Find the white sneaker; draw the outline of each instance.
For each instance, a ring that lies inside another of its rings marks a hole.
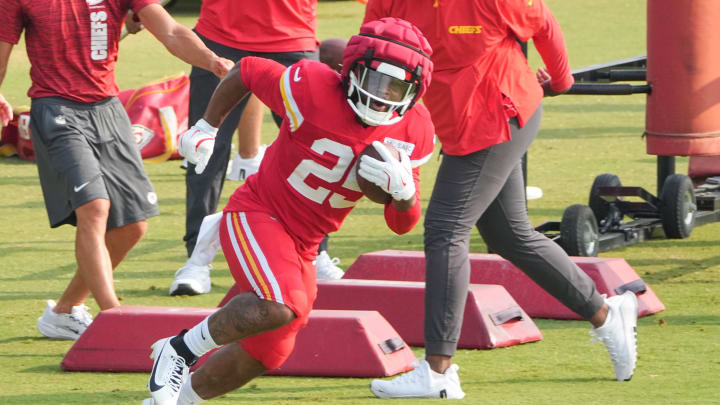
[[[261,145],[258,150],[257,154],[251,158],[243,158],[236,152],[233,159],[230,163],[226,177],[228,180],[239,181],[245,181],[250,175],[254,174],[258,171],[266,149],[267,145]]]
[[[187,263],[182,267],[176,271],[174,280],[169,289],[170,296],[179,295],[196,295],[209,293],[211,290],[210,270],[213,265],[199,266]]]
[[[344,272],[341,268],[337,266],[340,262],[340,259],[336,257],[331,259],[326,250],[318,253],[316,260],[315,259],[314,263],[316,267],[316,275],[317,279],[339,279],[343,277]]]
[[[590,341],[603,341],[610,355],[617,381],[629,381],[632,377],[636,366],[637,356],[637,324],[638,304],[636,295],[631,291],[627,291],[623,294],[611,297],[605,301],[609,308],[609,313],[604,325],[598,328],[593,328],[589,334],[595,338]]]
[[[152,398],[147,398],[142,401],[141,405],[154,405],[154,402]]]
[[[391,380],[372,380],[370,389],[377,398],[431,398],[462,399],[465,395],[460,386],[460,381],[457,371],[459,367],[453,363],[443,374],[436,373],[432,370],[426,360],[422,360],[422,362],[413,370]]]
[[[158,340],[152,346],[153,351],[150,357],[154,360],[153,368],[147,385],[150,391],[152,398],[150,403],[157,405],[175,405],[179,397],[181,388],[189,374],[189,368],[184,358],[177,354],[169,341],[173,338],[169,337]],[[142,404],[146,404],[146,399]]]
[[[52,309],[56,306],[56,302],[48,299],[46,307],[41,317],[37,318],[37,328],[40,333],[49,338],[54,339],[77,340],[92,322],[92,317],[88,311],[88,307],[81,305],[72,307],[71,314],[59,313],[55,313]]]

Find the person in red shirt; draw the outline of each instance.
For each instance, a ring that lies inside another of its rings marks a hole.
[[[204,0],[195,30],[209,48],[219,55],[238,61],[247,56],[256,56],[271,59],[288,66],[302,59],[318,60],[318,40],[316,36],[317,17],[316,12],[317,0],[288,0],[255,2],[251,8],[246,2],[226,0]],[[188,257],[192,256],[204,218],[216,212],[227,172],[232,179],[243,180],[256,171],[266,148],[260,144],[258,127],[262,106],[253,100],[245,120],[252,124],[241,129],[251,128],[253,136],[238,135],[238,152],[232,161],[232,169],[228,172],[233,135],[243,113],[249,98],[240,103],[229,115],[220,128],[215,146],[215,157],[201,173],[191,167],[186,173],[186,232],[184,236]],[[170,295],[192,295],[208,293],[211,288],[209,264],[198,264],[189,259],[176,273],[169,290]],[[189,124],[193,123],[200,119],[218,81],[212,74],[200,68],[193,68],[190,78]],[[316,263],[319,278],[340,278],[344,272],[331,261],[327,253],[328,243],[327,237],[320,246]],[[281,117],[273,114],[276,125],[280,125]]]
[[[32,84],[27,95],[32,99],[30,128],[40,180],[51,227],[67,224],[77,225],[75,248],[77,271],[57,303],[49,299],[43,315],[37,321],[38,331],[50,338],[77,339],[93,320],[83,303],[91,292],[101,311],[120,305],[113,287],[113,270],[141,238],[147,229],[146,219],[157,214],[157,197],[144,171],[139,152],[133,140],[129,119],[117,96],[118,90],[114,75],[123,20],[132,10],[148,30],[176,56],[189,63],[201,66],[222,78],[233,65],[231,61],[219,57],[209,50],[192,31],[175,22],[156,0],[56,0],[50,1],[8,0],[0,3],[0,83],[7,68],[12,48],[24,30]],[[10,106],[0,95],[0,122],[12,115]]]
[[[433,82],[423,100],[430,112],[441,142],[443,156],[425,218],[424,244],[426,259],[425,331],[426,359],[412,372],[394,379],[372,381],[371,390],[378,398],[433,397],[464,398],[453,359],[456,350],[468,289],[470,270],[468,255],[471,230],[476,226],[489,248],[514,264],[549,293],[593,325],[591,332],[608,347],[617,380],[629,380],[635,370],[637,301],[633,292],[605,299],[598,293],[592,280],[571,261],[560,246],[534,230],[527,215],[521,159],[538,132],[542,113],[541,98],[566,92],[573,83],[561,28],[542,0],[420,0],[411,2],[395,0],[368,0],[365,21],[391,16],[408,20],[424,32],[434,51],[432,58],[435,65]],[[531,40],[547,66],[534,74],[528,65],[519,42]]]
[[[415,103],[429,85],[432,69],[429,56],[432,51],[420,31],[405,21],[389,18],[363,24],[359,34],[351,37],[343,57],[343,68],[341,76],[321,62],[303,60],[287,68],[275,61],[253,57],[243,58],[220,84],[212,96],[203,119],[179,138],[179,149],[189,161],[202,167],[210,158],[217,128],[232,108],[250,92],[284,118],[277,140],[269,147],[257,174],[251,177],[233,193],[221,216],[220,241],[236,285],[242,292],[202,322],[176,336],[161,339],[153,344],[154,365],[148,384],[151,395],[143,404],[166,405],[198,403],[238,388],[268,370],[278,368],[292,352],[297,331],[305,325],[317,292],[315,271],[312,264],[318,245],[328,232],[336,231],[362,196],[355,172],[382,188],[393,197],[384,207],[385,222],[397,234],[409,232],[420,219],[419,165],[427,161],[433,153],[434,129],[427,109]],[[188,378],[188,368],[204,353],[223,345]],[[377,149],[383,160],[358,156],[369,144]],[[400,153],[400,160],[393,158],[384,144],[393,145]]]

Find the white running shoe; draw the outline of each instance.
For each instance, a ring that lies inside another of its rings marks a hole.
[[[211,290],[210,269],[212,269],[212,265],[199,266],[188,263],[176,271],[174,280],[169,289],[170,296],[181,295],[196,295],[209,293]]]
[[[315,259],[314,263],[316,267],[316,275],[317,279],[338,279],[343,278],[344,272],[341,268],[337,266],[340,262],[340,259],[336,257],[331,259],[326,250],[318,253],[316,260]]]
[[[631,291],[627,291],[623,294],[615,296],[605,300],[609,308],[608,317],[603,326],[590,330],[590,335],[594,337],[591,341],[602,341],[607,349],[614,367],[615,374],[618,381],[629,381],[632,377],[636,366],[637,356],[637,324],[638,304],[636,295]]]
[[[236,152],[233,159],[230,163],[226,177],[228,180],[239,181],[245,181],[250,175],[254,174],[258,171],[266,149],[267,145],[261,145],[258,150],[257,154],[251,158],[243,158]]]
[[[420,364],[413,370],[391,380],[372,380],[370,389],[377,398],[431,398],[462,399],[465,395],[460,386],[460,381],[457,371],[459,367],[453,363],[443,374],[437,373],[431,369],[427,361],[423,359]]]
[[[88,311],[88,307],[81,305],[72,307],[71,314],[59,313],[55,313],[52,309],[56,306],[56,302],[48,299],[46,307],[41,317],[37,318],[37,327],[39,332],[45,336],[52,339],[77,340],[92,322],[92,317]]]
[[[147,385],[150,391],[152,398],[152,404],[159,405],[175,405],[178,400],[181,388],[189,374],[189,368],[184,358],[179,355],[170,343],[172,337],[168,337],[159,340],[152,345],[152,353],[150,357],[154,360],[152,371]]]
[[[142,401],[141,405],[154,405],[154,402],[152,398],[147,398]]]

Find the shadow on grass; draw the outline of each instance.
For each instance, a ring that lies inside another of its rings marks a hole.
[[[586,127],[564,128],[554,128],[542,129],[537,139],[569,139],[581,137],[586,138],[595,138],[611,136],[615,137],[630,136],[639,138],[643,131],[643,127],[627,126],[601,126],[597,127]]]
[[[125,403],[135,402],[139,403],[145,398],[149,396],[148,391],[134,391],[130,392],[126,391],[88,393],[83,389],[78,387],[70,390],[79,391],[75,393],[64,391],[60,393],[42,393],[18,395],[0,395],[0,403],[7,405],[23,405],[39,403],[62,403],[85,404],[102,404]]]
[[[631,261],[634,267],[645,266],[666,265],[671,264],[675,266],[668,269],[654,272],[647,272],[641,275],[644,280],[649,283],[659,283],[664,282],[691,274],[698,273],[720,265],[720,255],[708,258],[696,259],[692,258],[686,259],[669,259],[665,258],[649,259],[635,259]],[[720,283],[720,280],[703,280],[702,283]],[[717,243],[706,245],[710,247],[716,247]],[[705,242],[698,242],[699,245],[706,246]],[[693,282],[701,282],[694,279]]]

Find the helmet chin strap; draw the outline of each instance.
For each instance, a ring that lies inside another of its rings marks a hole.
[[[369,126],[392,125],[402,120],[404,113],[409,106],[407,102],[401,103],[397,103],[386,100],[380,99],[365,91],[359,86],[357,78],[353,72],[351,72],[349,81],[347,102],[358,118],[362,123]],[[370,107],[372,99],[388,107],[388,111],[377,111]],[[365,94],[366,103],[362,102],[361,92]]]

